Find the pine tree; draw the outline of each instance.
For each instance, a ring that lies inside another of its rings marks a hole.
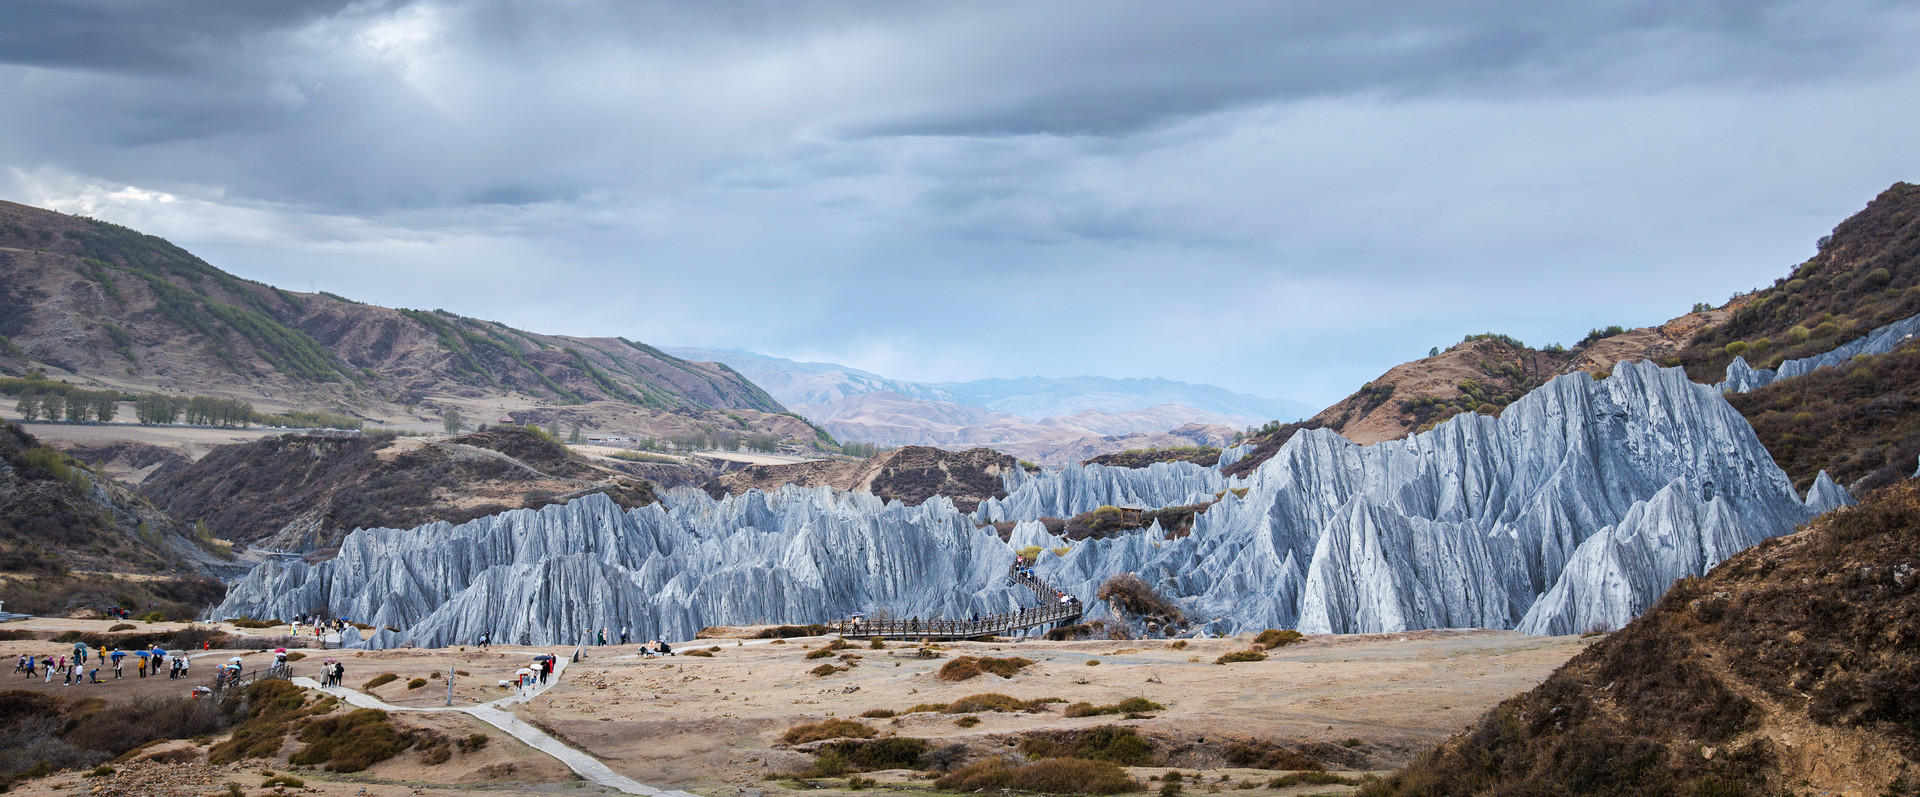
[[[40,394],[33,392],[24,392],[16,405],[16,410],[23,419],[30,420],[37,418],[40,411]]]

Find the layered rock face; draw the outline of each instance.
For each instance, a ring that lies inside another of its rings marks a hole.
[[[1915,315],[1877,328],[1867,335],[1815,356],[1785,361],[1776,369],[1753,369],[1743,357],[1737,357],[1728,365],[1724,381],[1718,387],[1731,392],[1746,392],[1760,388],[1779,380],[1803,375],[1817,369],[1841,364],[1856,356],[1882,354],[1893,350],[1920,332],[1920,315]]]
[[[1302,431],[1244,480],[1188,463],[1161,463],[1141,470],[1088,466],[1035,475],[1014,468],[1004,475],[1007,498],[983,501],[972,518],[941,497],[915,507],[822,488],[789,488],[714,499],[695,490],[674,491],[659,504],[624,512],[599,496],[447,526],[355,532],[329,563],[263,565],[235,585],[215,616],[280,616],[319,609],[402,630],[370,638],[368,645],[467,643],[488,627],[501,642],[565,643],[596,627],[686,639],[705,625],[821,621],[863,611],[948,618],[1012,609],[1022,597],[1004,583],[1013,548],[976,521],[1068,516],[1105,504],[1178,505],[1218,499],[1184,539],[1164,540],[1157,531],[1075,544],[1064,556],[1042,554],[1038,574],[1087,601],[1091,620],[1110,611],[1093,599],[1099,585],[1114,574],[1134,572],[1182,605],[1197,626],[1218,633],[1292,627],[1315,633],[1385,632],[1436,627],[1520,628],[1538,634],[1618,627],[1650,605],[1675,578],[1704,572],[1727,556],[1851,499],[1825,478],[1802,500],[1741,417],[1714,387],[1690,383],[1681,369],[1622,364],[1602,382],[1580,372],[1557,378],[1493,416],[1463,415],[1417,436],[1362,447],[1326,430]],[[1013,542],[1056,547],[1039,523],[1020,523]]]

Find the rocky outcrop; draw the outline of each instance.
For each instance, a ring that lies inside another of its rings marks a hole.
[[[1718,386],[1725,391],[1743,393],[1760,388],[1779,380],[1803,375],[1818,369],[1840,365],[1857,356],[1887,353],[1908,342],[1920,331],[1920,315],[1915,315],[1881,326],[1864,336],[1814,356],[1783,361],[1777,369],[1753,369],[1743,357],[1737,357],[1727,366],[1725,380]]]
[[[916,506],[822,488],[787,487],[715,499],[699,491],[675,490],[659,504],[625,512],[599,497],[451,525],[355,532],[330,563],[267,563],[237,583],[215,616],[279,616],[322,608],[402,631],[387,643],[440,644],[469,641],[486,627],[501,641],[566,642],[602,626],[685,638],[707,625],[822,621],[858,611],[952,617],[1007,610],[1019,597],[1003,585],[1012,548],[975,519],[1025,521],[1126,502],[1159,507],[1215,500],[1185,537],[1167,541],[1158,530],[1075,543],[1063,556],[1042,553],[1039,576],[1082,598],[1098,620],[1097,588],[1114,574],[1136,573],[1210,632],[1296,627],[1309,632],[1380,632],[1439,627],[1523,628],[1540,634],[1616,627],[1653,602],[1675,578],[1703,572],[1739,549],[1784,532],[1849,498],[1827,479],[1802,499],[1719,390],[1688,381],[1683,370],[1621,364],[1603,381],[1580,372],[1556,378],[1493,416],[1465,414],[1408,438],[1360,446],[1326,429],[1301,431],[1244,480],[1188,463],[1159,463],[1144,469],[1087,466],[1046,473],[1006,472],[1007,498],[984,500],[973,518],[938,496]],[[1011,537],[1029,545],[1055,542],[1039,524],[1019,523]]]

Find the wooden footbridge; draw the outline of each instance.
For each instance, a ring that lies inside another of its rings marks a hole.
[[[1034,592],[1040,602],[1039,606],[987,616],[973,620],[909,619],[882,619],[852,618],[839,621],[837,631],[844,637],[891,639],[938,640],[959,639],[1008,634],[1040,627],[1050,627],[1070,622],[1082,616],[1083,606],[1077,599],[1060,600],[1063,593],[1038,579],[1016,561],[1007,574],[1013,582]]]

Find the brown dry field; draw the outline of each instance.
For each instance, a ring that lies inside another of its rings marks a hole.
[[[955,715],[927,713],[867,721],[884,735],[914,736],[984,751],[1009,751],[1020,733],[1115,724],[1133,727],[1153,744],[1161,759],[1210,782],[1188,793],[1255,789],[1277,773],[1228,767],[1218,753],[1233,741],[1345,744],[1357,756],[1353,771],[1387,770],[1465,726],[1495,703],[1530,688],[1584,647],[1587,640],[1489,631],[1423,631],[1398,634],[1313,637],[1270,653],[1268,661],[1214,665],[1219,654],[1248,648],[1250,638],[1190,640],[1182,650],[1165,641],[941,643],[933,659],[919,658],[917,646],[891,642],[883,651],[855,642],[852,670],[821,678],[807,671],[840,658],[804,659],[829,640],[705,640],[677,645],[676,653],[719,647],[712,657],[640,658],[634,646],[591,647],[562,673],[557,685],[514,713],[642,783],[715,796],[796,792],[798,784],[773,778],[811,759],[780,744],[780,734],[793,725],[986,693],[1107,704],[1139,695],[1167,706],[1147,719],[1066,718],[1059,703],[1042,713],[982,713],[976,727],[958,728]],[[556,761],[463,714],[395,713],[403,726],[433,726],[456,738],[481,731],[493,738],[484,750],[429,767],[411,750],[366,772],[348,775],[287,768],[290,742],[279,759],[220,769],[221,784],[201,792],[223,792],[227,780],[257,794],[263,770],[295,775],[322,795],[575,794],[605,791],[575,777]],[[454,679],[456,705],[471,705],[512,695],[495,684],[542,652],[570,657],[574,649],[497,646],[487,652],[469,648],[302,652],[294,673],[316,678],[321,661],[336,656],[347,665],[346,686],[356,689],[383,672],[399,678],[369,692],[395,706],[434,707],[444,704],[447,668],[469,673]],[[238,651],[199,658],[188,680],[136,679],[130,663],[123,682],[69,687],[20,678],[9,687],[118,700],[185,691],[210,679],[212,666],[237,653],[252,667],[271,655]],[[958,655],[1020,656],[1036,662],[1009,680],[985,674],[956,684],[938,680],[937,669]],[[69,772],[18,786],[25,795],[87,791],[90,780]],[[72,647],[57,642],[0,641],[0,657],[67,652]],[[4,627],[105,631],[106,621],[31,620]],[[912,772],[875,773],[883,791],[929,789]],[[1263,792],[1269,794],[1341,794],[1352,788],[1322,785]],[[1141,766],[1130,771],[1142,782],[1167,770]],[[286,627],[241,632],[277,637]],[[180,625],[135,623],[142,631]],[[427,678],[428,685],[408,690],[412,678]]]

